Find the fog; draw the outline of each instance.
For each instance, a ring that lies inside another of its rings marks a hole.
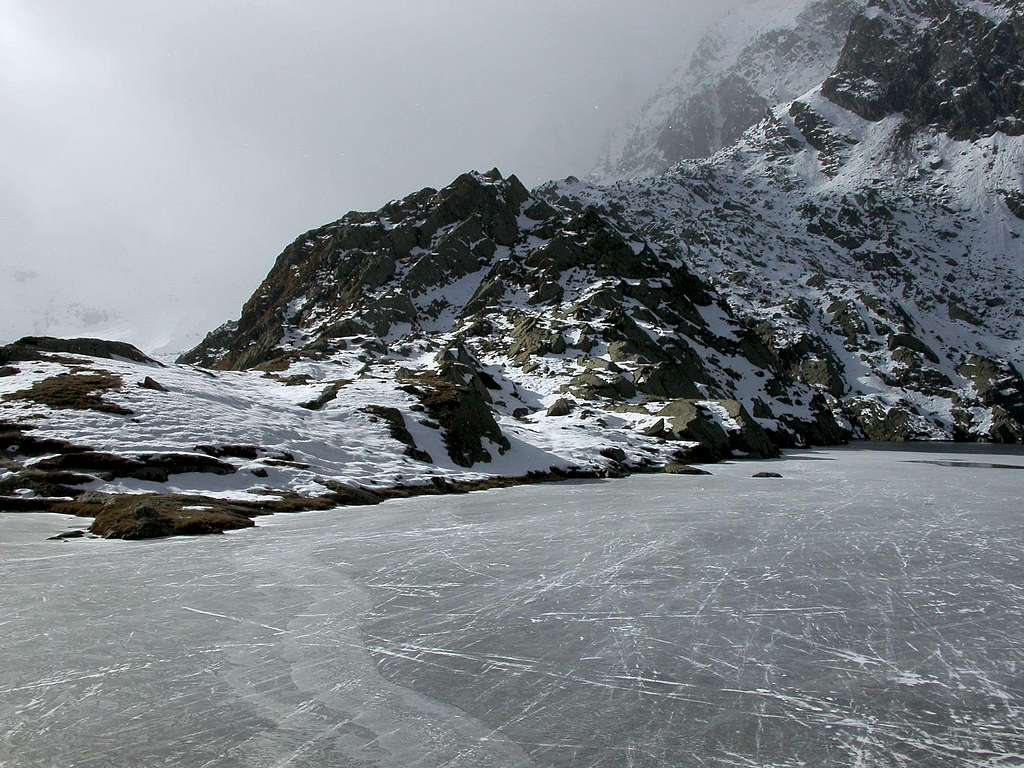
[[[280,1],[0,0],[0,341],[31,333],[94,335],[130,340],[151,351],[180,350],[223,321],[234,317],[285,244],[304,231],[355,209],[371,209],[421,187],[444,185],[465,169],[499,167],[531,184],[593,169],[613,131],[620,128],[673,69],[687,60],[695,39],[728,4],[694,0],[538,0]]]

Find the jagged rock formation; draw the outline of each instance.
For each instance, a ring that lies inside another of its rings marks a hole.
[[[594,208],[553,206],[530,194],[514,176],[506,180],[494,170],[487,174],[465,174],[440,191],[424,190],[374,213],[355,213],[300,238],[282,254],[268,278],[245,307],[239,321],[217,330],[181,361],[210,367],[279,370],[301,359],[329,360],[358,347],[369,364],[416,359],[440,349],[429,371],[397,374],[424,402],[459,404],[461,416],[447,415],[449,454],[465,467],[491,457],[475,437],[454,439],[455,425],[479,424],[472,430],[502,449],[501,437],[479,406],[493,403],[492,393],[510,393],[511,413],[549,391],[595,405],[633,405],[638,414],[658,413],[671,400],[739,401],[758,411],[779,442],[790,445],[822,430],[834,441],[843,436],[811,386],[794,379],[754,327],[735,321],[723,299],[691,271],[675,249],[654,249],[629,229],[613,225]],[[745,445],[760,454],[774,450],[766,439]],[[740,409],[721,418],[761,427],[740,417]]]
[[[796,97],[819,84],[832,70],[855,14],[864,6],[865,0],[753,0],[729,13],[702,38],[690,59],[645,106],[634,124],[619,137],[594,174],[597,179],[607,181],[661,173],[680,160],[707,157],[737,141],[745,131],[762,120],[768,108]]]

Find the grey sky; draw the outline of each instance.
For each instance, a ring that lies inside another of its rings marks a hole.
[[[236,313],[284,245],[300,233],[353,209],[371,209],[423,186],[441,186],[465,169],[498,166],[530,183],[590,170],[609,136],[679,63],[685,60],[695,37],[728,2],[714,5],[698,0],[401,0],[288,2],[265,0],[0,0],[0,288],[0,340],[31,332],[102,334],[131,340],[151,349],[167,344],[178,347]]]

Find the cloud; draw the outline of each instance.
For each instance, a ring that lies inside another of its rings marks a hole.
[[[423,186],[442,186],[464,169],[498,166],[530,183],[590,170],[610,135],[672,67],[684,60],[696,35],[719,9],[702,2],[582,0],[379,0],[375,2],[188,0],[174,3],[110,0],[8,0],[0,33],[0,100],[10,106],[0,129],[5,152],[0,155],[0,269],[12,278],[0,280],[0,337],[39,332],[112,334],[150,347],[184,345],[237,312],[284,245],[300,233],[353,209],[371,209]],[[14,280],[15,270],[38,272],[33,281]]]

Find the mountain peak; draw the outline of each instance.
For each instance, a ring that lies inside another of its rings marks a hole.
[[[668,83],[645,105],[635,124],[618,140],[595,175],[608,180],[657,174],[682,159],[707,157],[737,141],[746,130],[760,121],[770,106],[795,98],[821,82],[832,71],[854,15],[864,6],[864,0],[755,0],[733,10],[702,37],[689,61],[672,75]]]

